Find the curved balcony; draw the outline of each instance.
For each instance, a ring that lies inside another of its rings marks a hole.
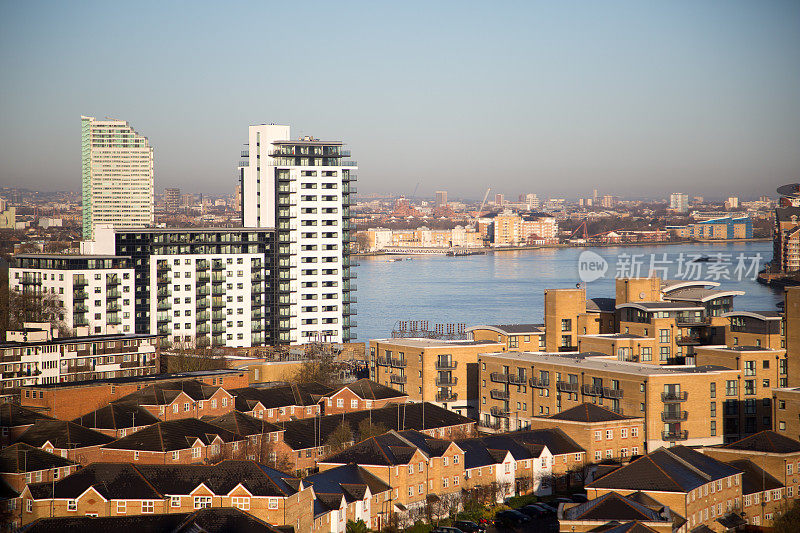
[[[579,389],[579,384],[576,382],[572,382],[558,381],[556,384],[556,389],[562,392],[577,393]]]
[[[582,385],[581,390],[582,394],[590,396],[600,396],[602,392],[602,387],[590,385]]]
[[[437,360],[434,367],[438,370],[456,370],[458,362],[450,360]]]
[[[508,400],[509,398],[509,393],[506,391],[496,389],[492,389],[491,391],[490,389],[490,397],[494,399],[501,400]]]
[[[662,432],[662,440],[667,441],[682,441],[688,439],[688,430],[681,431],[668,431]]]
[[[449,377],[437,377],[435,380],[435,385],[444,387],[445,386],[450,387],[458,385],[458,378],[453,376]]]
[[[442,391],[444,392],[437,393],[436,397],[436,401],[439,402],[457,401],[458,396],[457,393]]]
[[[401,384],[405,384],[407,381],[407,376],[403,375],[393,374],[391,375],[390,376],[390,382],[392,383]]]
[[[619,399],[623,398],[623,389],[608,388],[610,387],[603,387],[602,392],[602,396],[606,398],[615,399]]]
[[[507,418],[511,412],[507,409],[498,407],[491,407],[490,410],[490,414],[496,417],[503,417]]]
[[[662,392],[661,395],[662,402],[667,403],[682,402],[686,401],[688,396],[688,392],[684,391],[680,391],[676,392]]]
[[[549,380],[543,380],[538,378],[532,377],[529,380],[529,384],[531,387],[538,388],[549,388],[550,384]]]

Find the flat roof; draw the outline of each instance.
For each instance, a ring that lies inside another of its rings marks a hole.
[[[406,346],[415,348],[448,347],[471,346],[495,346],[502,343],[495,341],[454,340],[433,339],[421,338],[386,338],[382,339],[373,339],[374,342],[388,343]]]
[[[22,347],[39,345],[58,344],[76,344],[96,342],[103,342],[113,340],[127,340],[151,338],[155,338],[165,335],[153,334],[111,334],[107,335],[98,335],[74,337],[63,337],[42,341],[19,342],[13,341],[6,341],[0,342],[0,348]],[[37,332],[46,332],[46,330],[34,329],[30,328],[22,331]]]
[[[581,334],[577,337],[584,338],[601,338],[624,339],[636,339],[651,338],[635,334],[625,333],[609,333],[607,334]]]
[[[544,334],[543,324],[505,324],[503,325],[480,325],[467,328],[466,331],[472,331],[482,329],[486,329],[509,335],[520,334]]]
[[[218,370],[199,371],[165,374],[152,374],[144,376],[138,376],[111,378],[92,380],[32,385],[23,386],[23,388],[30,389],[47,389],[79,387],[95,386],[101,384],[119,384],[141,382],[151,382],[189,379],[207,376],[214,376],[244,373],[248,371],[237,369],[216,369]]]
[[[740,296],[745,294],[745,291],[729,290],[722,290],[693,287],[689,287],[674,290],[664,295],[664,298],[674,300],[700,302],[706,302],[715,299],[728,296]]]
[[[275,227],[196,227],[174,228],[144,228],[122,227],[116,227],[112,230],[116,233],[187,233],[210,232],[230,233],[235,232],[261,232],[274,231]]]
[[[784,349],[764,347],[762,346],[749,346],[741,345],[737,346],[717,345],[701,345],[699,346],[695,346],[695,349],[705,350],[724,351],[740,353],[745,352],[774,352],[776,353],[785,351]]]
[[[705,373],[728,371],[739,371],[718,365],[686,366],[668,365],[653,365],[605,359],[594,353],[565,352],[561,353],[531,352],[493,352],[479,355],[501,358],[519,362],[556,364],[583,369],[607,371],[644,376],[657,375],[671,375]],[[606,357],[611,357],[603,354]]]
[[[665,310],[703,310],[705,307],[698,305],[688,305],[684,303],[668,302],[629,302],[616,305],[616,309],[620,309],[630,307],[639,309],[647,312]]]
[[[27,253],[15,254],[13,258],[25,258],[48,259],[122,259],[130,261],[131,260],[130,256],[124,255],[105,255],[97,254],[99,255],[83,254],[49,254]]]
[[[744,310],[740,311],[733,311],[722,314],[721,317],[731,317],[738,316],[755,318],[761,320],[767,321],[768,320],[773,320],[777,321],[783,319],[783,314],[778,311],[747,311]]]

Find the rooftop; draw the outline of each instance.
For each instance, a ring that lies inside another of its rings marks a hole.
[[[664,298],[675,301],[685,301],[703,303],[716,299],[724,297],[745,295],[745,291],[729,290],[722,290],[702,288],[695,287],[691,288],[688,287],[671,291],[663,296]]]
[[[40,345],[65,344],[85,344],[93,342],[103,342],[117,340],[122,340],[145,339],[156,338],[160,335],[154,334],[110,334],[108,335],[96,335],[52,338],[48,340],[38,341],[22,342],[4,341],[0,342],[0,348],[25,347]],[[23,331],[39,332],[44,330],[33,328],[29,328]]]
[[[130,435],[113,441],[104,445],[103,448],[142,451],[167,452],[191,448],[196,440],[200,440],[204,445],[211,445],[218,436],[225,443],[245,438],[221,427],[193,418],[185,418],[155,423]]]
[[[558,353],[532,352],[492,352],[479,355],[482,357],[495,357],[519,363],[527,363],[532,364],[539,363],[561,365],[574,368],[597,370],[643,376],[694,374],[698,373],[732,371],[732,369],[716,365],[690,366],[664,365],[654,365],[614,360],[603,354],[570,352]]]
[[[343,386],[325,395],[332,396],[342,390],[346,389],[350,390],[362,399],[373,400],[379,400],[395,398],[407,398],[408,394],[365,378]]]
[[[143,376],[122,377],[83,381],[33,385],[25,388],[32,389],[49,389],[64,388],[87,387],[102,385],[115,385],[131,383],[168,381],[173,380],[188,379],[217,376],[218,377],[224,377],[228,375],[239,375],[244,373],[239,369],[221,369],[217,370],[197,371],[166,374],[154,374]]]
[[[731,443],[718,446],[718,448],[734,450],[752,451],[754,452],[779,454],[800,453],[800,441],[790,438],[771,430],[765,430]]]
[[[496,346],[501,343],[494,341],[455,340],[430,339],[424,338],[386,338],[382,339],[374,339],[374,342],[378,342],[403,346],[411,348],[443,348],[465,346]]]
[[[559,413],[546,417],[552,420],[559,420],[590,423],[614,421],[629,420],[637,417],[625,416],[595,404],[589,403],[583,403]]]
[[[696,311],[705,309],[699,305],[689,305],[684,302],[658,301],[653,302],[629,302],[616,305],[616,309],[628,308],[629,307],[643,310],[647,312],[658,311]]]
[[[74,465],[75,463],[58,455],[53,454],[39,448],[23,443],[17,443],[0,450],[0,473],[16,473],[31,472]]]
[[[544,334],[543,324],[505,324],[503,325],[480,325],[467,328],[466,331],[470,332],[476,330],[483,330],[488,329],[506,335],[533,334],[535,335]]]
[[[49,419],[39,419],[20,436],[18,441],[39,448],[49,442],[55,449],[68,449],[102,445],[109,443],[115,439],[104,434],[68,421]]]

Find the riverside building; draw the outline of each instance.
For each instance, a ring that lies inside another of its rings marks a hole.
[[[350,257],[350,244],[354,239],[350,219],[350,208],[354,203],[356,162],[346,159],[351,155],[341,141],[325,141],[306,136],[298,140],[291,140],[290,127],[284,125],[250,125],[246,148],[242,153],[239,171],[242,194],[242,226],[254,228],[274,227],[275,243],[275,326],[281,342],[301,343],[314,341],[345,342],[355,339],[353,316],[357,313],[351,304],[356,303],[353,266]]]
[[[126,121],[81,116],[82,160],[83,239],[92,239],[96,224],[111,224],[118,227],[144,227],[153,225],[154,210],[153,150],[146,137],[136,132]]]

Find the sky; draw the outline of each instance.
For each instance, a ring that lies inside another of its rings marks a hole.
[[[237,165],[250,123],[290,124],[293,134],[346,141],[359,165],[359,193],[412,193],[419,182],[418,196],[448,189],[451,198],[481,198],[487,187],[512,198],[521,193],[570,198],[591,195],[592,189],[625,197],[655,197],[678,191],[715,197],[773,195],[778,184],[800,181],[800,1],[750,0],[443,2],[216,2],[53,2],[0,0],[0,185],[52,190],[80,188],[80,115],[125,119],[154,146],[156,191],[176,186],[187,192],[226,193],[234,191]]]

